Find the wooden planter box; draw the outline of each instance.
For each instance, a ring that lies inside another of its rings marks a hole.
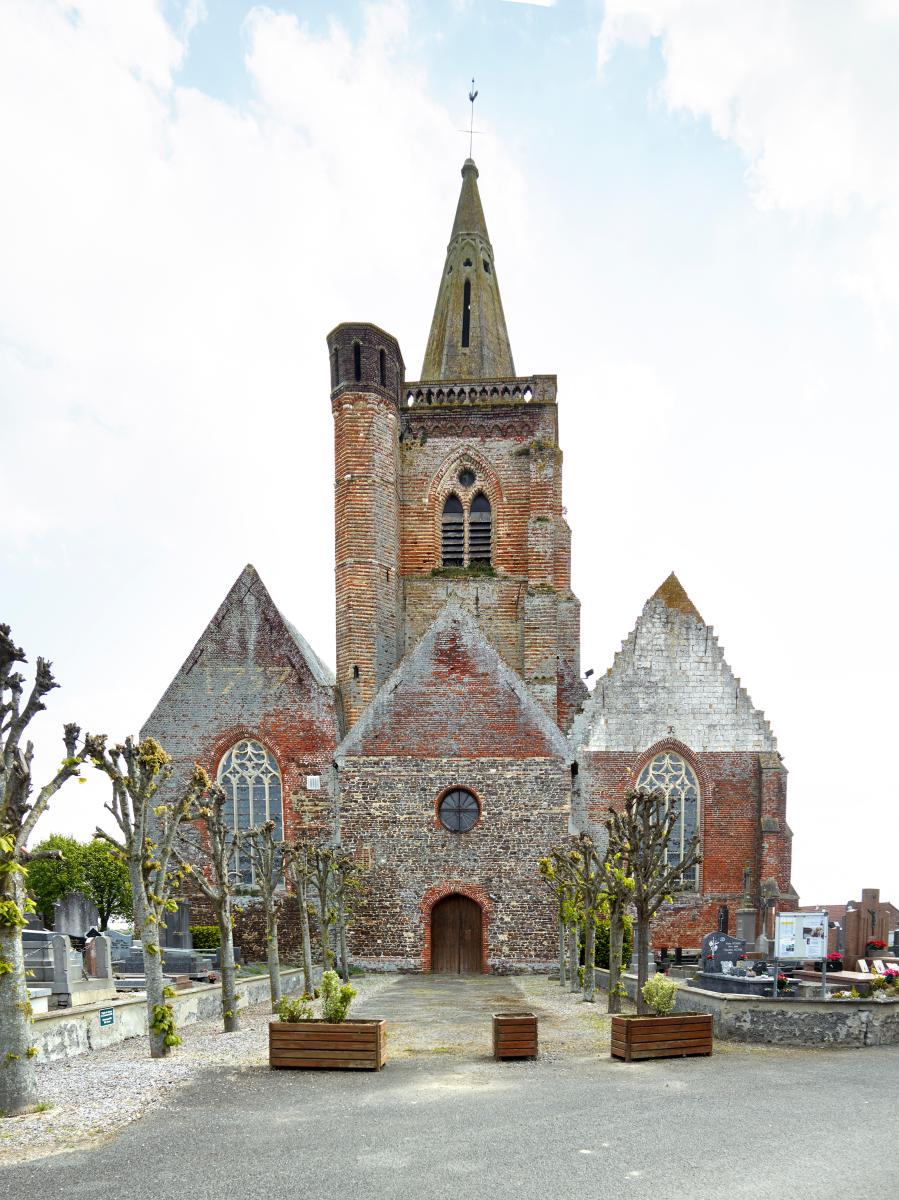
[[[493,1015],[492,1021],[493,1037],[493,1051],[495,1059],[534,1057],[538,1056],[537,1017],[531,1013],[499,1013]]]
[[[611,1056],[628,1062],[643,1059],[696,1055],[710,1055],[712,1051],[712,1014],[685,1013],[666,1016],[630,1016],[612,1015]]]
[[[357,1069],[380,1070],[386,1062],[386,1020],[359,1020],[335,1024],[316,1020],[295,1023],[276,1021],[269,1022],[269,1059],[271,1068],[312,1069]]]

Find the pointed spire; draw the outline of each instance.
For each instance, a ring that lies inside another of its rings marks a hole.
[[[660,600],[666,607],[694,617],[702,623],[703,619],[673,571],[664,581],[650,599],[655,600]]]
[[[477,184],[478,169],[470,157],[462,167],[462,185],[421,374],[422,380],[501,378],[514,376],[514,366],[486,223]]]

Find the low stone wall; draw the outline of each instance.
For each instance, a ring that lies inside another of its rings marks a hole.
[[[147,1034],[147,1013],[145,996],[141,994],[85,1006],[78,1009],[57,1010],[34,1016],[33,1037],[42,1061],[56,1061],[122,1042],[127,1039]],[[221,1019],[221,984],[203,984],[179,993],[171,1000],[178,1028],[182,1028],[204,1020]],[[269,976],[265,974],[238,979],[238,992],[241,1006],[249,1006],[266,1002],[270,994]],[[302,970],[294,969],[281,972],[282,990],[287,996],[301,992],[303,985]],[[112,1025],[100,1025],[100,1012],[113,1014]]]
[[[753,996],[723,994],[692,987],[678,980],[679,990],[675,1010],[679,1012],[697,1011],[712,1014],[714,1036],[729,1041],[796,1046],[819,1046],[862,1047],[899,1044],[899,1000],[873,1001],[869,999],[836,1001],[763,999]],[[636,975],[625,974],[622,981],[630,999],[636,998]],[[605,990],[608,986],[608,972],[597,969],[597,981]]]

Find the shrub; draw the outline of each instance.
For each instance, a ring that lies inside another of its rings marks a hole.
[[[220,945],[220,930],[218,925],[190,925],[189,928],[192,936],[194,949],[205,950],[218,949]]]
[[[311,1006],[305,996],[293,998],[282,997],[277,1007],[277,1014],[280,1021],[294,1023],[312,1020],[313,1014]]]
[[[325,1022],[332,1023],[341,1023],[345,1020],[351,1003],[357,992],[350,984],[341,984],[336,971],[330,970],[323,973],[321,989],[322,997],[322,1016]]]
[[[652,1011],[658,1016],[664,1016],[670,1014],[674,1009],[678,990],[678,986],[676,982],[662,974],[656,974],[648,980],[641,990],[643,998]]]
[[[890,982],[885,975],[873,974],[868,982],[871,993],[887,989]]]

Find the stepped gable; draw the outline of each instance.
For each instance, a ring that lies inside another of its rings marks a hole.
[[[776,752],[776,739],[763,712],[757,709],[724,658],[724,651],[673,572],[647,601],[636,624],[605,676],[600,677],[569,734],[574,748],[598,751],[641,751],[671,736],[697,751],[739,751]]]
[[[478,625],[454,600],[449,602],[375,697],[336,750],[337,758],[395,756],[399,757],[476,759],[481,758],[554,758],[569,762],[572,757],[564,736],[515,672],[506,665]]]

